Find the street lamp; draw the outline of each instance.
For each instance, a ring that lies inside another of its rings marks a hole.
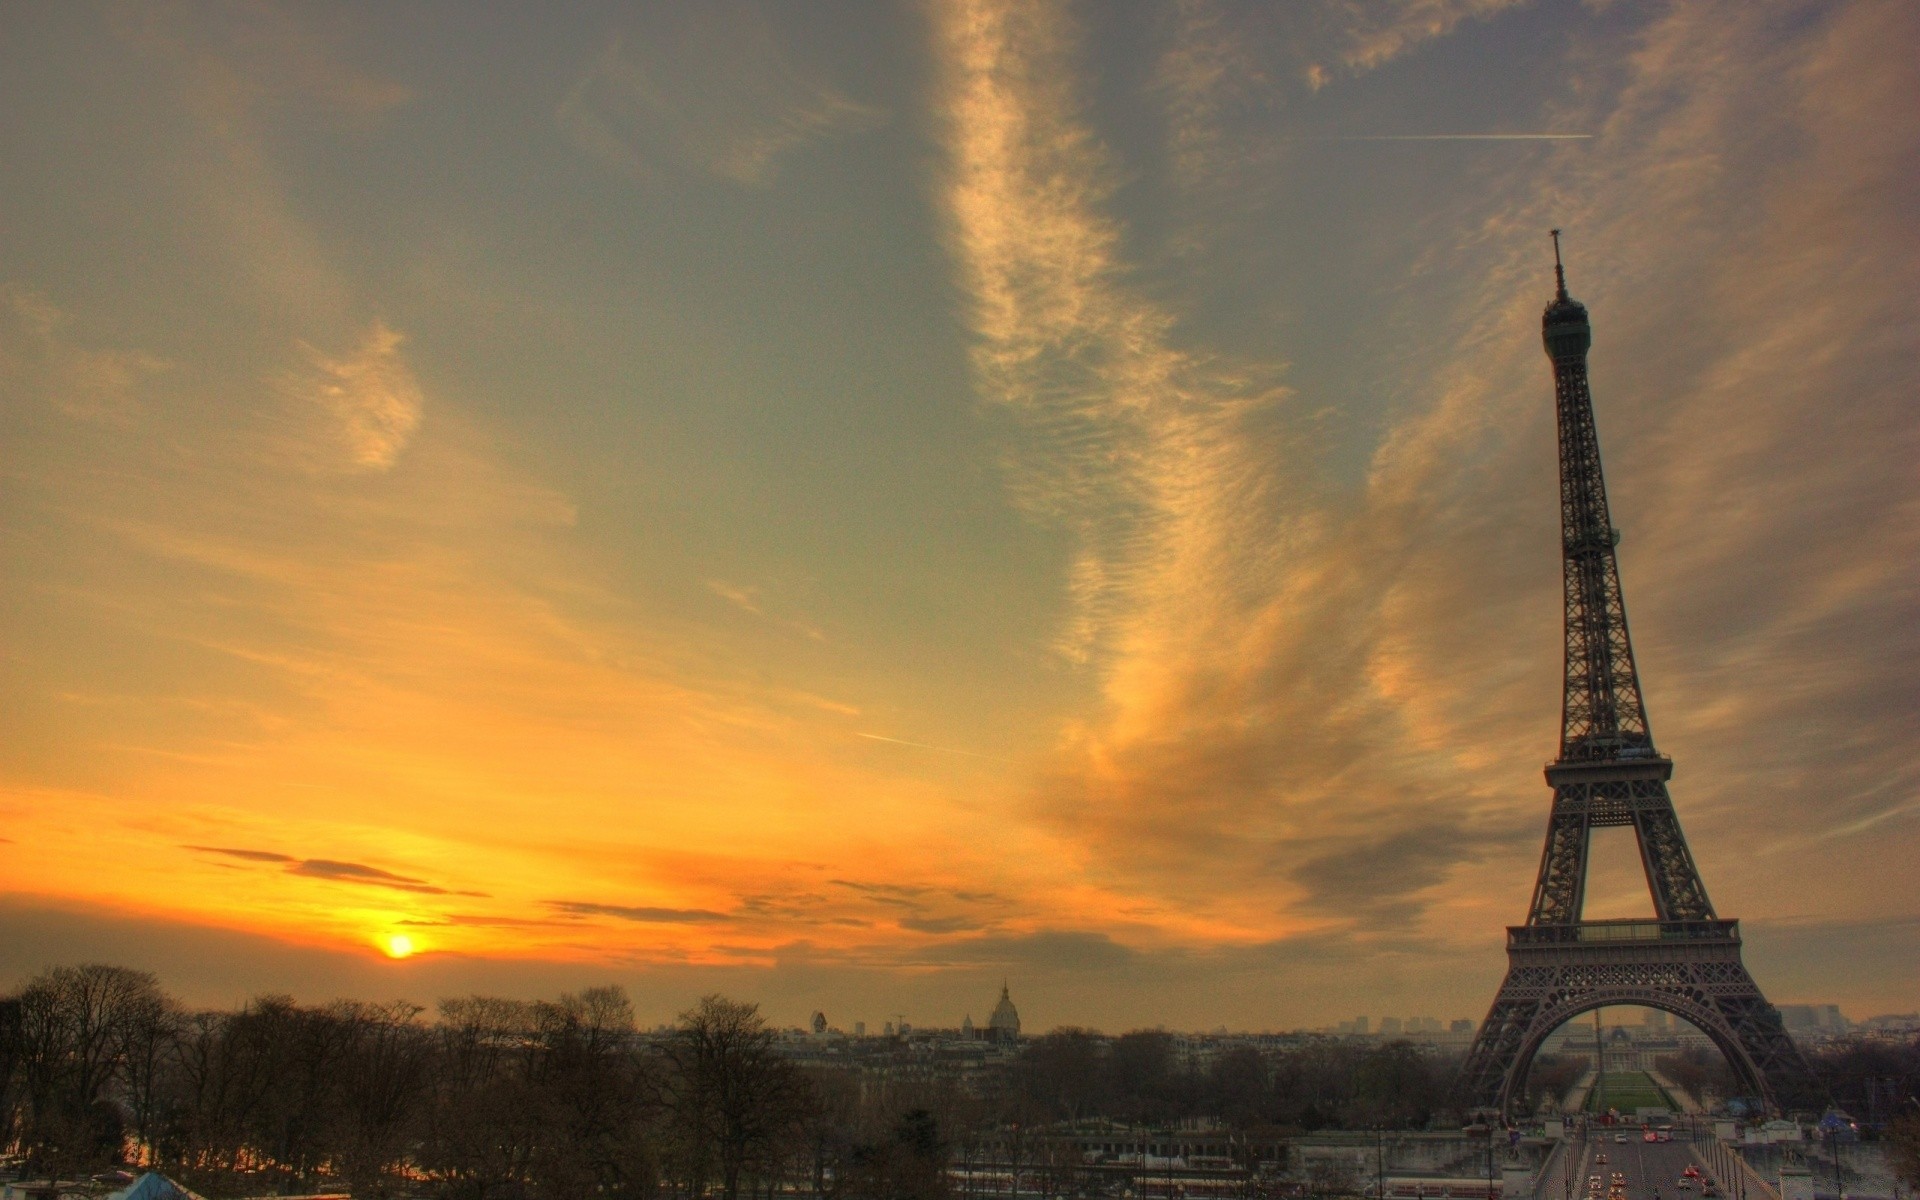
[[[1845,1200],[1844,1189],[1844,1178],[1843,1169],[1840,1157],[1837,1121],[1828,1128],[1828,1139],[1834,1162],[1836,1189],[1836,1200]]]
[[[1376,1126],[1376,1148],[1377,1154],[1376,1173],[1377,1177],[1376,1186],[1376,1197],[1380,1200],[1385,1200],[1384,1177],[1384,1132],[1380,1126]]]

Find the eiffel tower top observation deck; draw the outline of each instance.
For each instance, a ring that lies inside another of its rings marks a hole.
[[[1545,769],[1554,796],[1540,868],[1526,924],[1508,927],[1509,970],[1462,1070],[1468,1103],[1509,1114],[1522,1101],[1530,1063],[1552,1030],[1580,1014],[1607,1005],[1646,1005],[1680,1016],[1702,1030],[1719,1048],[1749,1094],[1770,1109],[1810,1095],[1814,1086],[1803,1059],[1742,963],[1738,922],[1717,917],[1698,873],[1667,790],[1674,764],[1655,749],[1644,705],[1627,620],[1587,373],[1592,334],[1586,307],[1569,296],[1554,230],[1556,293],[1543,315],[1543,340],[1553,368],[1558,435],[1564,600],[1564,691],[1559,757]],[[1652,919],[1586,921],[1582,914],[1592,830],[1606,825],[1633,827],[1656,912]]]

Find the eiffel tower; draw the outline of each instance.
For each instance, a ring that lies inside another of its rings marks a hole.
[[[1509,970],[1463,1067],[1462,1084],[1469,1104],[1507,1116],[1520,1101],[1531,1062],[1550,1033],[1576,1015],[1604,1006],[1637,1005],[1663,1010],[1696,1025],[1717,1046],[1748,1094],[1773,1111],[1814,1094],[1808,1066],[1742,962],[1738,921],[1718,918],[1693,861],[1666,786],[1674,765],[1654,747],[1636,672],[1617,564],[1618,531],[1611,525],[1587,375],[1591,331],[1586,307],[1569,297],[1557,231],[1553,230],[1557,293],[1543,315],[1543,337],[1554,371],[1559,443],[1564,587],[1565,677],[1560,755],[1545,771],[1554,795],[1539,873],[1526,924],[1508,928]],[[1652,919],[1585,921],[1582,914],[1591,831],[1600,826],[1633,827],[1656,911]]]

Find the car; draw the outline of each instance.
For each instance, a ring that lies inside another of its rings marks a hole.
[[[1627,1141],[1625,1134],[1616,1134],[1614,1137],[1614,1142],[1620,1144],[1625,1144]]]
[[[1648,1130],[1644,1132],[1642,1140],[1646,1143],[1653,1143],[1660,1139],[1658,1135],[1654,1130]]]
[[[1697,1166],[1690,1164],[1683,1169],[1682,1176],[1689,1179],[1697,1179],[1701,1177],[1701,1173]]]
[[[1677,1182],[1676,1186],[1680,1190],[1689,1192],[1692,1188],[1692,1181],[1683,1175]]]
[[[1605,1165],[1608,1161],[1608,1156],[1603,1152],[1596,1154],[1594,1161],[1596,1165]]]

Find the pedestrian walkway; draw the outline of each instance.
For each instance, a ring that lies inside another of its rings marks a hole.
[[[1700,1114],[1705,1111],[1694,1097],[1658,1071],[1650,1068],[1645,1073],[1663,1091],[1680,1112],[1690,1115]]]
[[[1568,1113],[1578,1113],[1584,1109],[1589,1095],[1597,1079],[1597,1071],[1589,1067],[1569,1092],[1562,1111]]]

